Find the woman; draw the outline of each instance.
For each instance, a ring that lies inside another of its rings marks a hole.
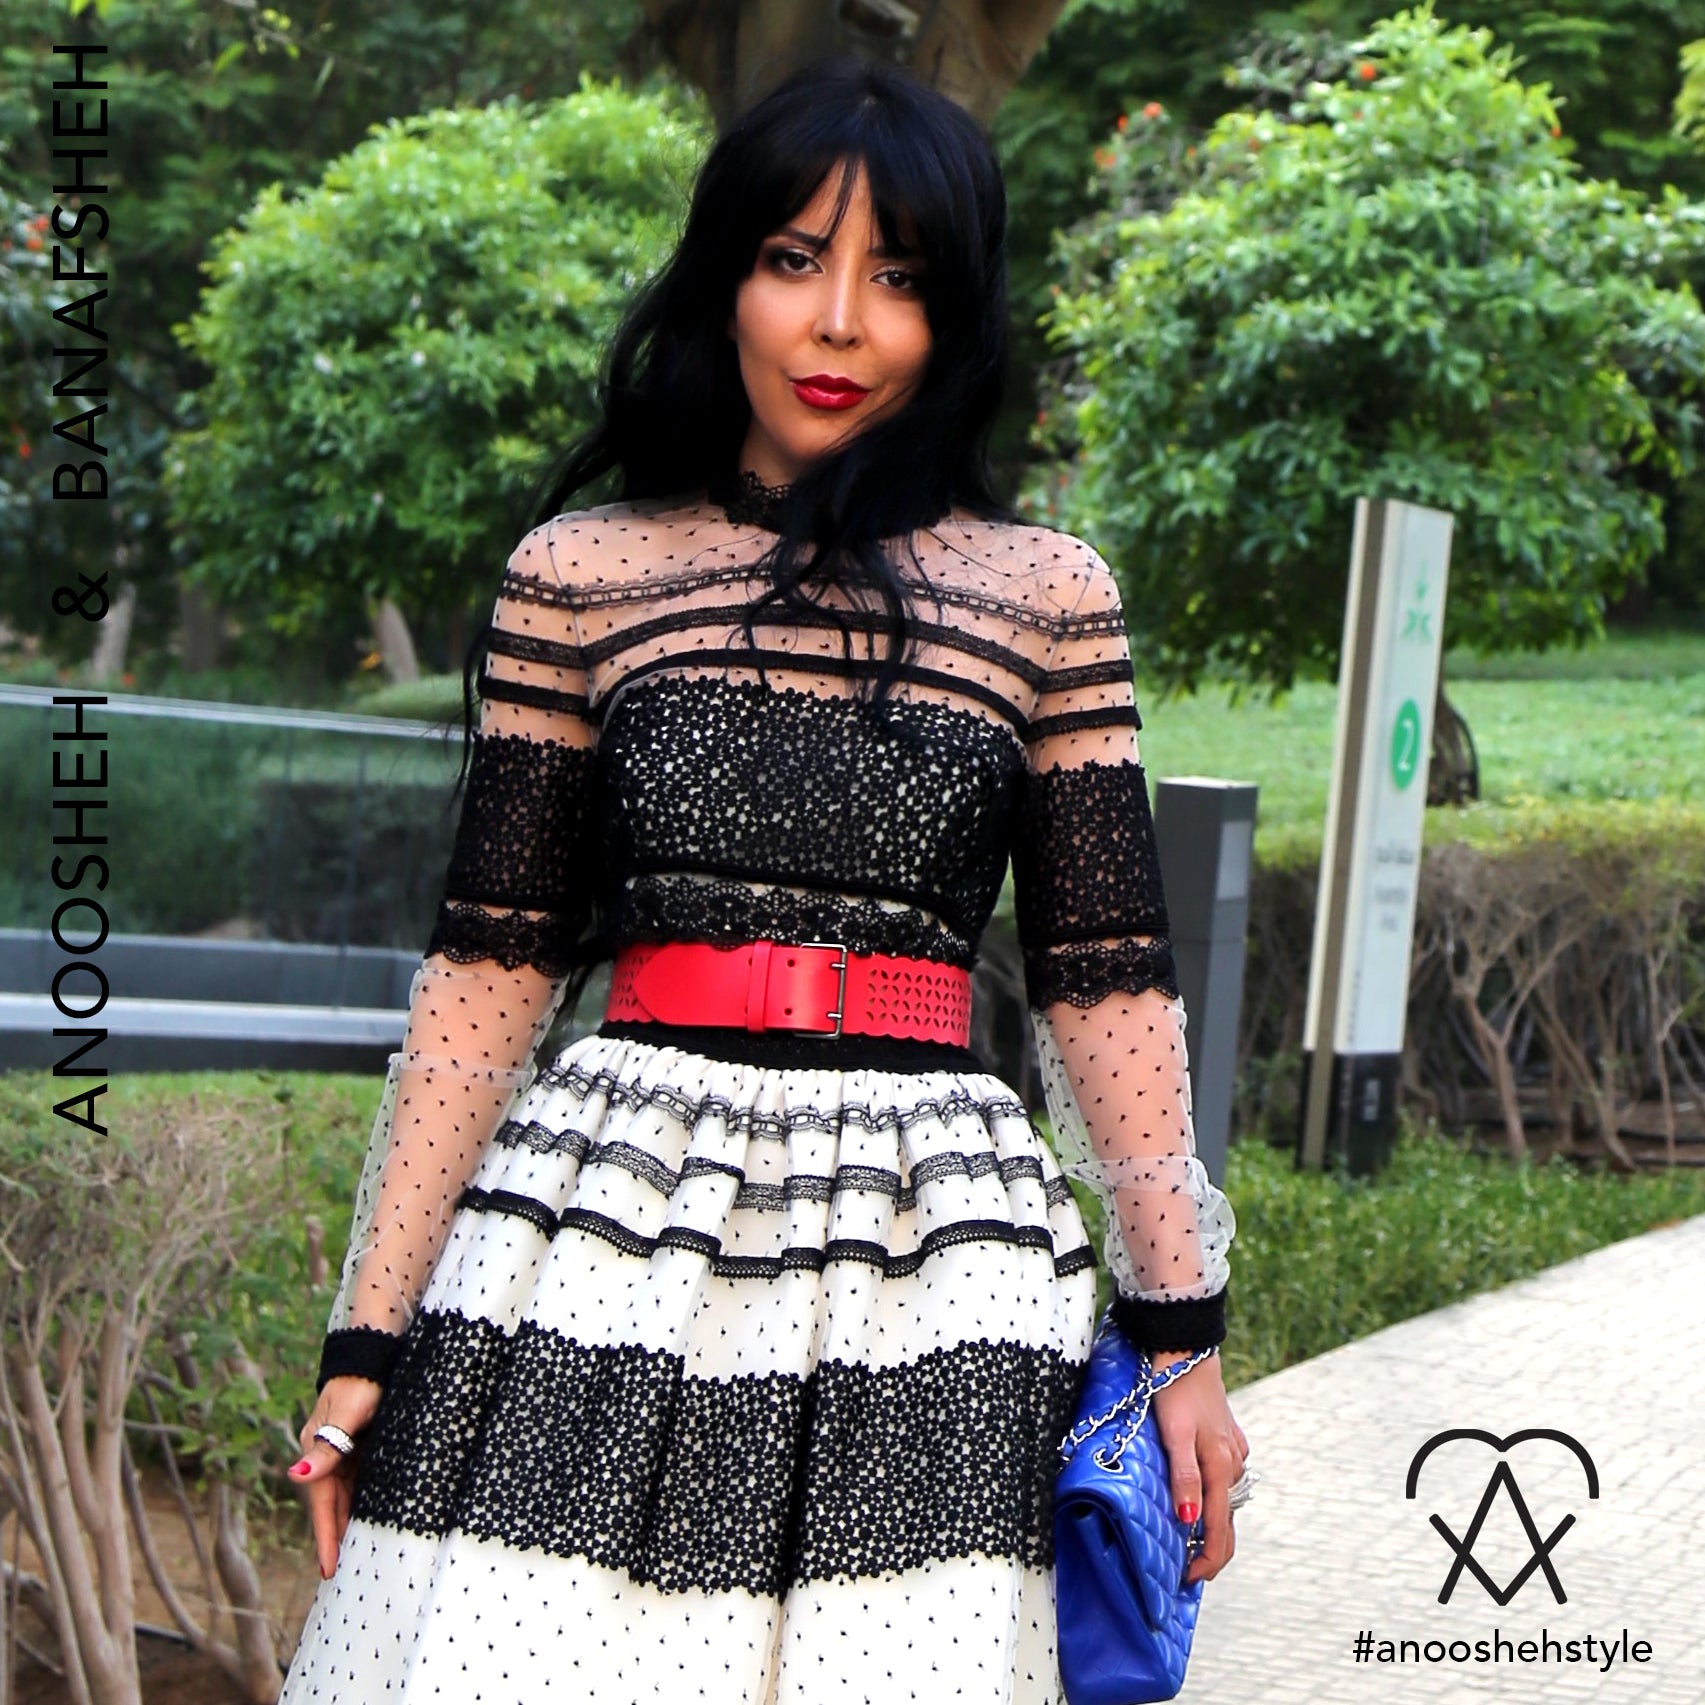
[[[845,1701],[1057,1699],[1048,1519],[1056,1456],[1094,1329],[1094,1258],[1061,1168],[1012,1092],[968,1050],[968,971],[1012,854],[1018,923],[1057,1142],[1114,1206],[1108,1247],[1127,1322],[1163,1363],[1221,1339],[1231,1213],[1192,1155],[1184,1056],[1118,596],[1106,564],[1081,541],[1025,524],[990,496],[984,452],[1004,365],[1004,191],[987,139],[959,109],[895,69],[840,61],[792,77],[719,140],[702,170],[677,255],[635,304],[613,347],[604,417],[509,560],[489,639],[468,787],[441,910],[373,1142],[301,1464],[324,1581],[290,1673],[285,1700]],[[1233,1551],[1227,1495],[1247,1453],[1211,1355],[1156,1399],[1182,1514],[1204,1506],[1208,1541],[1189,1578],[1213,1577]],[[565,989],[614,952],[608,1016],[510,1102]],[[566,498],[616,468],[622,501],[559,514]]]

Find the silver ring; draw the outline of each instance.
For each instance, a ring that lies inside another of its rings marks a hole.
[[[355,1440],[344,1430],[329,1422],[316,1429],[313,1437],[328,1444],[342,1456],[347,1457],[354,1453],[356,1447]]]
[[[1229,1489],[1229,1510],[1235,1511],[1251,1500],[1253,1494],[1253,1486],[1263,1477],[1246,1467],[1237,1480]]]

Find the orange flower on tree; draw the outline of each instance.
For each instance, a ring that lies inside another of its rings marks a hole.
[[[1164,110],[1161,104],[1155,101],[1150,101],[1143,109],[1143,117],[1151,121],[1160,118],[1163,114]]]
[[[1370,82],[1377,77],[1377,68],[1372,62],[1362,62],[1357,68],[1357,75],[1365,82]]]

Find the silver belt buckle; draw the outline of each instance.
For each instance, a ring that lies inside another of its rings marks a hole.
[[[822,1036],[834,1039],[842,1036],[845,1016],[848,952],[846,944],[837,942],[811,941],[798,944],[803,948],[827,949],[836,952],[839,956],[832,967],[838,972],[838,984],[835,1008],[825,1015],[834,1020],[834,1030],[826,1033],[816,1030],[800,1030],[795,1033]]]

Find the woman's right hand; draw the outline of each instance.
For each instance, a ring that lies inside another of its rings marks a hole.
[[[350,1518],[360,1434],[373,1421],[384,1388],[372,1380],[350,1375],[328,1379],[299,1437],[304,1456],[288,1471],[295,1482],[305,1488],[321,1577],[328,1580],[335,1571],[341,1542]],[[345,1458],[330,1444],[314,1437],[316,1430],[329,1422],[359,1441],[357,1452]]]

